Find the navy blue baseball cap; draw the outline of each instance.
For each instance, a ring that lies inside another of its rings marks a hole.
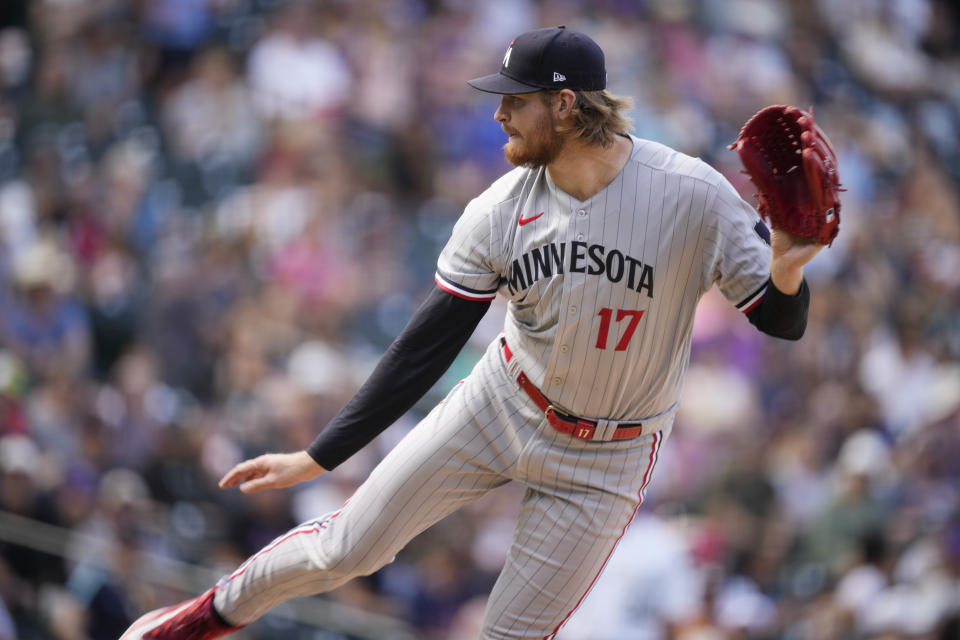
[[[606,72],[603,52],[597,43],[583,33],[561,26],[530,31],[517,36],[510,44],[503,59],[500,72],[470,80],[468,84],[482,91],[499,94],[519,94],[530,93],[546,89],[566,89],[588,91],[603,90],[606,86]]]

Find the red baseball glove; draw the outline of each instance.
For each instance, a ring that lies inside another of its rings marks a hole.
[[[812,114],[791,106],[773,105],[762,109],[746,122],[730,149],[736,149],[748,175],[759,190],[758,212],[775,228],[783,230],[795,236],[830,245],[838,233],[840,216],[839,183],[836,157],[828,138],[815,123]]]

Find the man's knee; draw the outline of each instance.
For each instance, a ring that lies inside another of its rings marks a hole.
[[[338,535],[338,533],[349,534],[345,531],[337,532],[336,525],[332,525],[329,531],[325,528],[318,531],[319,536],[316,553],[313,558],[316,569],[339,581],[345,581],[355,577],[367,575],[375,572],[394,559],[394,551],[379,546],[364,536]]]

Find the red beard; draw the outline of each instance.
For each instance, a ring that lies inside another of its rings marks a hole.
[[[558,156],[563,146],[563,138],[555,132],[552,118],[545,118],[540,121],[535,129],[521,138],[512,139],[503,147],[506,159],[514,165],[529,168],[537,168],[548,165]]]

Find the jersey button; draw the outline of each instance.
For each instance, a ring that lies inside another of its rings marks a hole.
[[[569,312],[571,315],[576,313],[577,312],[577,308],[576,306],[572,306],[569,308]]]
[[[560,350],[562,353],[566,353],[568,350],[569,349],[567,345],[562,345],[560,346]]]
[[[584,239],[584,235],[583,233],[579,233],[577,236],[577,240],[579,241],[583,241]]]
[[[580,209],[577,211],[577,215],[581,217],[586,216],[586,212],[584,209]]]
[[[562,379],[559,377],[554,377],[553,380],[553,384],[555,385],[559,385],[562,383]]]

